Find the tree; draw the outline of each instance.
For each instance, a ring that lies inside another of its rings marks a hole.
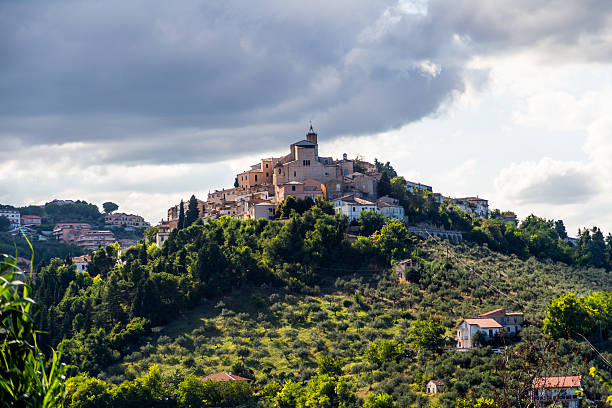
[[[158,228],[154,226],[149,226],[144,232],[144,236],[146,240],[147,243],[155,243],[156,241],[156,236],[158,232]]]
[[[391,395],[385,393],[377,394],[370,393],[367,398],[362,408],[394,408],[395,404]]]
[[[340,360],[329,355],[325,355],[317,361],[318,366],[317,370],[320,375],[326,374],[333,376],[339,376],[343,374],[342,365]]]
[[[381,213],[377,211],[371,210],[366,211],[362,211],[359,216],[360,231],[362,235],[368,236],[381,229],[385,223],[385,219]]]
[[[234,186],[235,188],[239,187],[238,177],[237,176],[235,177]]]
[[[104,211],[106,214],[110,214],[118,209],[119,207],[118,205],[114,203],[109,201],[102,204]]]
[[[547,312],[544,321],[543,331],[550,336],[554,338],[572,338],[576,332],[583,335],[588,336],[594,327],[594,323],[580,298],[573,294],[568,294],[555,299],[547,306]]]
[[[0,216],[0,232],[7,231],[11,228],[11,224],[8,218],[6,217]]]
[[[378,180],[377,189],[377,194],[379,198],[390,194],[391,192],[391,188],[390,179],[387,173],[383,172],[379,181]]]
[[[445,328],[436,322],[431,320],[414,320],[412,323],[408,332],[408,337],[411,341],[412,345],[420,352],[422,350],[427,350],[433,352],[438,352],[444,347],[444,338]]]
[[[196,195],[192,195],[189,200],[188,205],[188,209],[185,215],[184,227],[187,227],[191,225],[198,219],[199,215],[198,202],[195,196]]]
[[[177,229],[178,230],[180,231],[184,227],[185,223],[185,217],[184,204],[182,200],[181,199],[180,205],[179,216],[178,220]]]

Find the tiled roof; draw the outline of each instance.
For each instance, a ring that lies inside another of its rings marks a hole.
[[[581,376],[560,376],[558,377],[538,377],[534,378],[533,383],[533,388],[561,388],[580,387],[581,381]]]
[[[203,378],[202,381],[208,381],[206,380],[217,381],[250,381],[250,379],[238,376],[231,373],[223,372],[219,373],[217,373],[211,374]]]
[[[470,325],[476,325],[482,328],[500,328],[504,327],[494,320],[490,318],[473,318],[469,319],[464,319],[465,322]]]
[[[500,308],[481,314],[479,314],[478,317],[484,317],[495,314],[499,312],[504,312],[506,311],[502,308]]]

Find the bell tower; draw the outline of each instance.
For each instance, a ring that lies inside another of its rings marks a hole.
[[[315,158],[319,159],[318,158],[318,139],[317,141],[318,135],[314,132],[313,127],[311,122],[309,131],[306,136],[306,140],[311,143],[315,144]]]

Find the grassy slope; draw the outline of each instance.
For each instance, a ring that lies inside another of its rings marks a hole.
[[[284,289],[264,287],[244,288],[221,299],[224,305],[218,304],[219,300],[205,302],[197,308],[177,317],[176,321],[162,328],[155,328],[154,335],[144,340],[141,348],[107,370],[108,379],[115,381],[141,374],[152,364],[160,364],[163,371],[169,374],[179,371],[183,374],[191,372],[202,375],[218,371],[228,371],[234,362],[241,361],[253,371],[256,379],[263,382],[292,374],[297,378],[308,378],[316,368],[316,359],[324,353],[339,355],[345,364],[345,373],[364,372],[364,350],[369,342],[381,338],[393,338],[397,341],[405,341],[407,329],[412,319],[434,317],[449,329],[447,334],[452,337],[454,326],[461,317],[471,317],[496,307],[504,307],[510,311],[524,311],[527,320],[536,327],[541,326],[546,306],[552,298],[569,292],[582,294],[597,290],[611,290],[612,282],[608,273],[602,270],[573,268],[560,264],[542,262],[532,259],[525,261],[491,252],[484,248],[471,248],[464,246],[446,246],[430,241],[421,244],[419,254],[423,259],[419,283],[397,283],[388,269],[372,276],[347,276],[325,282],[317,294],[302,294],[290,293]],[[369,311],[356,306],[354,295],[356,290],[363,294],[369,306]],[[237,356],[237,351],[245,346],[251,350],[251,355],[241,358]],[[375,379],[357,384],[364,389],[375,383]]]

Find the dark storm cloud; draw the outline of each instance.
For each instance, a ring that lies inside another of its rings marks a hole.
[[[479,77],[464,66],[473,55],[502,52],[539,43],[552,47],[581,45],[586,58],[592,58],[589,48],[609,21],[610,2],[551,1],[547,2],[517,1],[504,5],[483,0],[431,1],[427,14],[407,13],[393,1],[288,2],[210,1],[154,2],[4,2],[0,4],[0,139],[8,151],[39,144],[95,143],[94,161],[169,163],[221,159],[245,152],[281,148],[302,135],[310,118],[326,138],[379,132],[395,128],[433,113],[454,93],[463,91],[467,77]]]

